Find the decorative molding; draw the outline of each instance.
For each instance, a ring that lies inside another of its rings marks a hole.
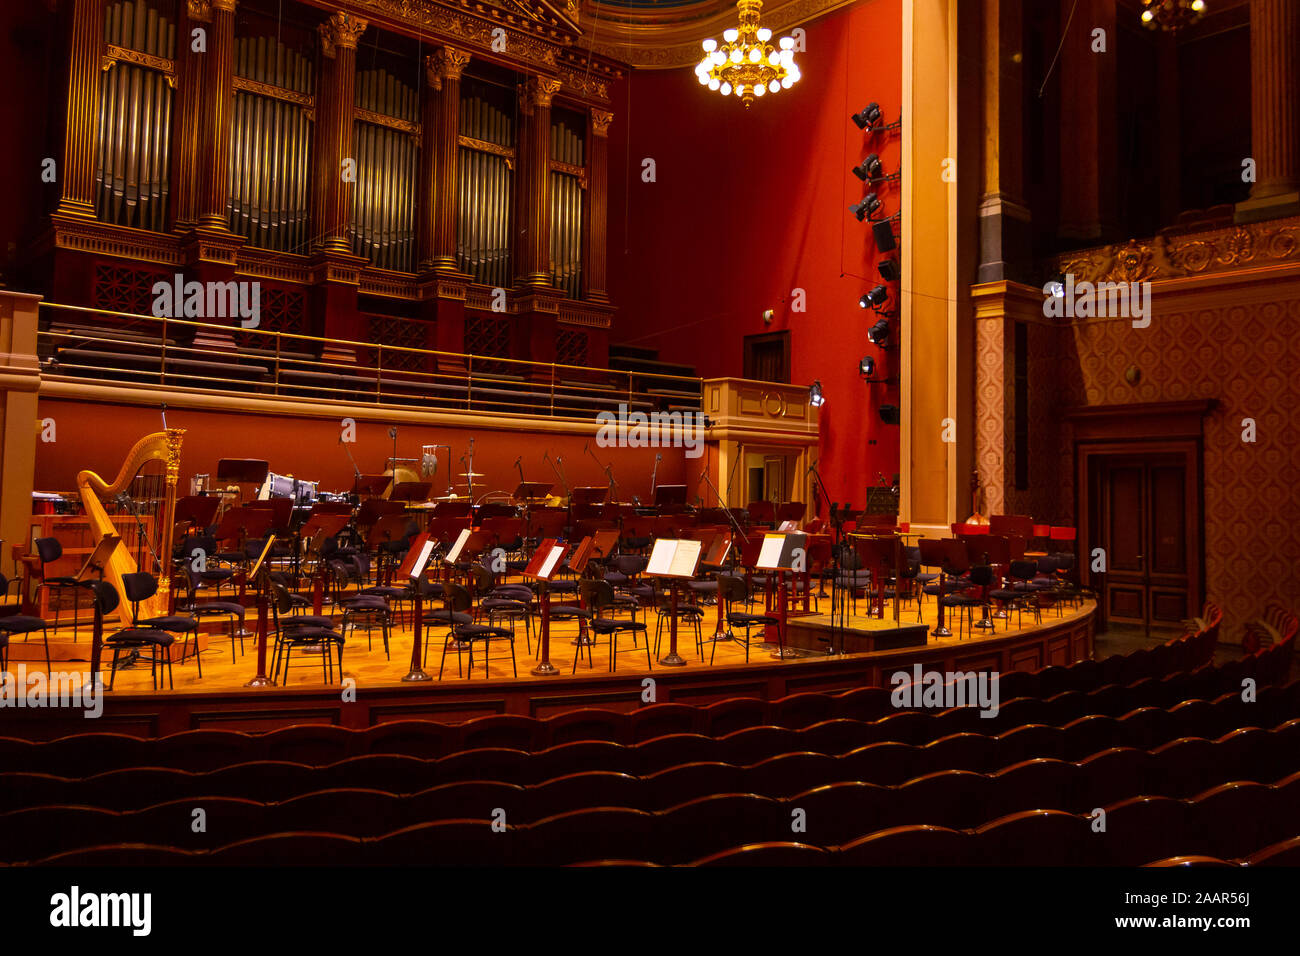
[[[594,109],[591,112],[591,119],[593,135],[600,137],[607,137],[609,128],[613,120],[614,116],[613,112]]]
[[[443,80],[459,80],[470,61],[470,54],[450,46],[445,46],[425,59],[429,86],[441,92]]]
[[[108,71],[116,62],[121,61],[167,74],[168,80],[174,85],[175,75],[175,61],[135,50],[114,45],[109,43],[102,59],[101,70]]]
[[[50,239],[54,248],[77,251],[96,255],[159,263],[174,266],[184,264],[176,237],[93,221],[53,214],[51,218],[51,230]]]
[[[189,20],[193,22],[202,22],[206,23],[211,21],[212,6],[211,0],[187,0],[187,15]]]
[[[367,268],[361,271],[358,290],[360,294],[407,300],[419,299],[419,287],[415,275],[374,268]]]
[[[1300,261],[1300,216],[1167,236],[1162,236],[1076,251],[1058,257],[1058,268],[1079,281],[1135,282],[1222,273],[1250,267]]]
[[[300,107],[310,112],[314,110],[314,96],[296,91],[235,75],[233,79],[233,87],[236,92],[245,92],[280,100]]]
[[[525,101],[529,106],[539,108],[550,108],[554,95],[560,91],[562,84],[558,78],[537,75],[528,77],[522,85]]]
[[[412,136],[418,143],[421,135],[421,124],[400,119],[379,113],[354,107],[353,113],[354,119],[372,124],[392,129]]]
[[[558,72],[565,93],[571,96],[584,99],[592,99],[608,103],[610,98],[608,82],[602,79],[590,76],[586,71],[578,68],[562,66]]]
[[[338,48],[355,49],[360,37],[368,27],[368,21],[342,10],[332,15],[326,22],[319,25],[318,29],[322,43],[322,52],[326,57],[334,58]]]
[[[600,329],[610,329],[614,308],[607,305],[599,305],[577,300],[564,299],[559,301],[558,321],[560,325]]]
[[[488,142],[464,135],[459,135],[458,140],[461,147],[467,148],[500,156],[512,161],[517,153],[514,148]]]
[[[566,163],[555,160],[551,160],[549,166],[551,171],[574,177],[579,181],[579,187],[585,190],[587,187],[586,168],[584,167]]]

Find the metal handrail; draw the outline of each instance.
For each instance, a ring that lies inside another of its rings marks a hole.
[[[52,318],[59,314],[84,315],[102,321],[106,316],[121,319],[123,332],[147,325],[158,333],[158,341],[133,341],[102,333],[50,329],[38,330],[38,340],[55,353],[60,342],[71,341],[86,346],[105,344],[135,350],[120,357],[140,358],[143,368],[61,361],[51,375],[101,382],[105,375],[130,379],[157,377],[158,384],[229,391],[236,386],[286,397],[320,397],[352,404],[362,401],[406,407],[415,404],[475,411],[501,410],[534,418],[587,418],[621,400],[633,408],[653,409],[666,397],[648,390],[654,387],[701,396],[702,378],[647,371],[604,369],[553,362],[549,363],[259,329],[46,302],[39,304]],[[261,371],[245,378],[196,373],[192,363],[207,362]],[[192,344],[201,331],[247,338],[233,350]],[[315,357],[316,346],[365,351],[357,356],[370,362],[354,364]],[[394,356],[416,356],[431,369],[394,367]],[[325,383],[291,381],[295,373],[328,377]],[[188,345],[170,341],[177,328],[192,331]],[[669,400],[674,407],[699,405],[680,393]]]

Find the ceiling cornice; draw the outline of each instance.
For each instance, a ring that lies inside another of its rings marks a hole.
[[[576,43],[594,52],[640,69],[668,69],[692,66],[702,58],[701,41],[708,37],[720,38],[722,31],[737,24],[736,4],[725,0],[685,5],[648,13],[636,8],[607,6],[584,0],[582,11],[582,34]],[[853,0],[766,0],[762,12],[762,24],[778,35],[824,15],[859,2]]]

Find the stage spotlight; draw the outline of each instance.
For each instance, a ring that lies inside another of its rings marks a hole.
[[[875,361],[873,357],[869,356],[864,356],[859,363],[859,374],[864,378],[869,378],[873,376],[875,371]]]
[[[889,404],[882,404],[878,410],[879,417],[884,424],[899,426],[901,419],[899,406]]]
[[[852,115],[852,121],[861,129],[868,132],[880,119],[882,115],[879,105],[873,101],[858,113]]]
[[[852,172],[860,179],[864,181],[878,177],[883,169],[877,153],[872,153],[859,165],[853,168]]]
[[[886,286],[882,285],[877,285],[867,293],[860,298],[859,305],[863,308],[878,306],[884,303],[888,297],[888,290]]]
[[[872,229],[877,251],[882,254],[892,251],[896,248],[896,241],[894,236],[891,222],[887,220],[874,223]]]
[[[819,380],[815,380],[809,390],[809,404],[815,407],[819,407],[823,405],[825,401],[822,385]]]
[[[858,203],[854,204],[849,207],[849,211],[853,213],[859,222],[871,216],[874,211],[880,207],[880,201],[875,193],[869,193]]]
[[[891,258],[883,260],[878,263],[878,269],[883,279],[887,282],[895,282],[900,280],[901,272],[898,259]]]
[[[1063,298],[1065,294],[1065,287],[1066,277],[1064,273],[1057,273],[1046,285],[1052,296],[1058,298]]]
[[[868,338],[873,344],[883,348],[887,346],[889,342],[891,331],[889,319],[881,318],[872,327],[868,332]]]

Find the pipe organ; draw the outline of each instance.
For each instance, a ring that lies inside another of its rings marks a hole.
[[[490,84],[467,77],[462,86],[458,172],[458,261],[460,269],[481,284],[508,288],[512,283],[510,244],[511,201],[516,152],[517,114],[510,93]]]
[[[173,5],[162,0],[119,0],[105,7],[105,31],[106,45],[100,91],[98,168],[94,210],[98,219],[120,225],[156,231],[164,230],[169,196],[169,175],[176,33]]]
[[[379,268],[412,272],[415,260],[414,228],[418,158],[419,104],[416,90],[384,69],[358,70],[356,81],[354,119],[354,148],[357,170],[353,212],[353,254],[369,258]]]
[[[550,250],[554,285],[571,298],[579,298],[581,287],[581,258],[584,208],[583,193],[585,189],[585,123],[581,117],[566,111],[555,111],[552,124],[550,172],[551,217]]]
[[[274,36],[237,36],[235,43],[235,96],[231,131],[229,225],[232,231],[247,238],[252,245],[284,252],[306,253],[310,247],[308,191],[310,180],[314,70],[312,61]]]

